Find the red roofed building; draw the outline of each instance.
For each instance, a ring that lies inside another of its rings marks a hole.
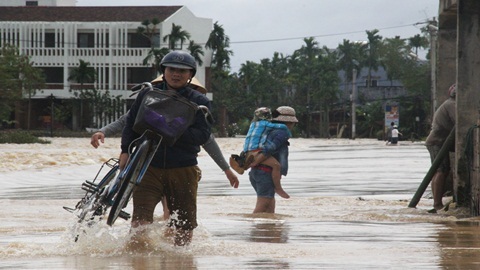
[[[123,99],[130,99],[130,88],[135,84],[150,80],[155,75],[152,66],[153,60],[146,65],[142,64],[151,49],[150,39],[136,32],[143,20],[159,19],[160,23],[157,27],[157,34],[152,41],[155,48],[168,47],[168,41],[164,42],[164,37],[170,34],[173,24],[181,26],[181,30],[187,31],[191,35],[190,40],[204,47],[203,65],[199,66],[196,77],[205,85],[206,70],[210,65],[212,52],[204,48],[213,26],[212,19],[198,18],[186,6],[107,6],[85,7],[75,6],[75,0],[41,0],[37,1],[11,0],[0,4],[0,42],[2,46],[7,43],[17,46],[22,54],[30,56],[36,67],[41,68],[46,76],[46,89],[37,92],[33,99],[44,100],[49,97],[53,97],[57,100],[72,99],[74,95],[71,90],[79,85],[68,80],[71,69],[77,67],[82,59],[96,69],[98,77],[95,83],[83,87],[102,91],[107,89],[112,96],[119,96]],[[127,105],[116,116],[102,117],[95,116],[91,124],[100,127],[115,119],[127,110]],[[21,110],[17,110],[17,127],[25,127],[25,116],[21,116]],[[78,114],[72,113],[72,125],[74,129],[79,127]],[[33,129],[40,124],[32,122],[46,112],[37,112],[41,115],[33,116],[31,122]],[[187,50],[188,41],[181,46],[177,44],[176,50]]]

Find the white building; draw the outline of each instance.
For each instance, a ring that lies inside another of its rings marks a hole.
[[[79,65],[80,60],[87,62],[97,70],[98,78],[93,87],[98,90],[107,90],[114,96],[119,96],[128,100],[131,86],[149,80],[154,76],[151,65],[146,66],[142,63],[150,50],[150,41],[144,36],[137,34],[137,29],[145,19],[159,19],[158,34],[153,41],[154,46],[159,48],[169,46],[162,39],[171,32],[172,24],[178,25],[191,34],[191,40],[202,46],[205,53],[203,57],[203,65],[199,66],[196,77],[205,85],[206,70],[210,65],[212,52],[204,48],[213,26],[212,19],[198,18],[186,6],[149,6],[75,7],[75,0],[43,0],[35,1],[11,0],[0,2],[0,45],[9,43],[19,47],[20,53],[30,56],[35,66],[41,68],[46,75],[47,89],[38,92],[33,98],[43,100],[53,95],[57,100],[70,99],[74,96],[70,89],[74,86],[68,79],[71,70]],[[94,124],[100,126],[113,119],[108,119],[98,122],[98,118]],[[27,121],[16,115],[17,122]],[[77,121],[74,114],[72,126],[75,127]],[[180,49],[186,50],[188,42]],[[19,122],[20,127],[26,126]]]

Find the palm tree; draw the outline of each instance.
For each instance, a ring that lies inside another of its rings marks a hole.
[[[372,70],[373,70],[377,71],[380,64],[379,53],[379,47],[381,46],[382,36],[378,35],[379,30],[375,29],[371,31],[366,30],[368,42],[367,44],[366,61],[366,66],[368,67],[367,88],[367,92],[369,91],[371,83],[371,76]]]
[[[143,61],[143,65],[148,65],[148,64],[153,58],[153,68],[154,70],[153,75],[153,79],[157,77],[159,72],[161,72],[161,70],[160,63],[164,56],[170,52],[169,48],[164,47],[160,49],[154,48],[149,51],[146,57]]]
[[[173,24],[172,22],[172,28],[170,34],[164,36],[163,40],[165,43],[168,39],[168,47],[172,50],[178,49],[175,46],[178,41],[180,41],[180,51],[183,47],[183,44],[188,40],[189,40],[191,36],[189,32],[182,30],[182,26]]]
[[[191,39],[188,47],[189,48],[187,48],[192,56],[194,57],[199,66],[202,66],[203,64],[202,56],[204,55],[204,52],[201,45],[197,44],[192,40]]]
[[[80,83],[80,90],[84,89],[83,88],[84,83],[92,83],[96,81],[97,75],[95,68],[91,67],[89,62],[86,62],[80,59],[79,62],[79,66],[72,69],[68,78],[69,81],[74,81],[78,83]]]
[[[404,67],[405,67],[405,62],[409,57],[409,53],[410,51],[404,40],[397,36],[398,37],[392,38],[388,38],[384,40],[383,45],[381,51],[382,58],[381,62],[387,73],[387,77],[393,86],[393,80],[401,79]]]
[[[363,60],[362,50],[364,49],[364,45],[360,42],[353,42],[344,39],[342,44],[338,45],[337,52],[338,56],[337,63],[338,68],[345,71],[345,82],[348,86],[351,81],[353,76],[353,71],[356,70],[359,74]]]
[[[311,101],[311,97],[314,91],[313,87],[314,83],[317,79],[318,74],[318,70],[316,68],[316,61],[320,53],[321,55],[321,50],[318,46],[318,42],[315,41],[313,37],[308,38],[304,38],[305,45],[302,45],[302,47],[293,53],[296,54],[300,57],[302,63],[299,67],[298,73],[306,75],[303,82],[299,82],[300,89],[304,90],[305,99],[301,96],[300,100],[304,100],[306,105],[306,111],[307,123],[306,121],[307,136],[310,137],[310,123],[312,107]]]
[[[232,51],[228,49],[230,41],[222,26],[215,22],[212,32],[210,34],[205,47],[213,51],[212,58],[212,92],[222,91],[219,89],[215,89],[220,85],[222,81],[225,81],[225,77],[228,77],[228,71],[230,68],[230,55],[234,55]],[[219,107],[219,126],[220,124],[219,132],[222,137],[226,135],[227,108],[226,104],[228,101],[228,96],[223,94],[224,98],[216,99]],[[222,97],[222,93],[218,93],[220,97]]]
[[[210,34],[205,47],[209,49],[213,50],[212,59],[212,68],[219,70],[230,69],[230,58],[233,54],[233,51],[227,49],[230,47],[230,38],[226,35],[224,30],[222,26],[215,22],[212,32]]]
[[[152,64],[153,71],[152,77],[155,78],[160,70],[161,70],[159,66],[162,58],[170,51],[168,48],[163,48],[161,49],[155,48],[155,38],[158,38],[159,34],[157,29],[159,24],[160,24],[160,20],[154,17],[151,21],[147,19],[141,22],[142,26],[137,27],[137,33],[142,35],[148,38],[150,45],[150,49],[143,61],[143,65],[148,65],[153,58],[153,66]]]
[[[421,48],[426,48],[429,46],[429,42],[427,38],[418,34],[416,34],[416,35],[408,39],[408,44],[410,47],[415,49],[415,55],[418,55],[418,49]]]
[[[153,42],[154,37],[158,37],[159,33],[158,34],[157,28],[161,21],[157,18],[153,18],[151,21],[147,19],[141,22],[142,26],[137,27],[137,33],[142,35],[148,38],[150,42],[150,46],[152,50],[154,47],[155,42]]]
[[[91,67],[89,62],[86,62],[80,59],[79,62],[79,66],[72,69],[68,78],[69,81],[75,81],[80,84],[80,94],[75,92],[75,96],[80,96],[80,128],[83,128],[83,87],[84,83],[92,83],[96,81],[97,75],[95,68]]]

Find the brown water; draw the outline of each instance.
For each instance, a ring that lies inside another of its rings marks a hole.
[[[480,247],[479,218],[469,218],[464,209],[451,207],[449,211],[436,214],[427,214],[432,204],[429,189],[416,209],[406,207],[430,166],[428,153],[422,143],[401,142],[398,147],[385,146],[383,142],[374,140],[343,140],[295,139],[291,141],[290,173],[282,181],[284,188],[292,197],[288,200],[277,198],[277,215],[251,215],[256,199],[246,174],[240,177],[240,189],[231,188],[223,174],[203,151],[199,158],[203,174],[199,189],[198,206],[199,227],[195,230],[192,244],[187,247],[174,247],[163,237],[164,227],[161,210],[156,214],[157,219],[149,231],[149,245],[142,249],[126,249],[130,229],[128,221],[118,220],[112,228],[101,222],[86,230],[75,244],[73,240],[74,215],[63,210],[62,206],[73,207],[83,194],[79,187],[83,181],[94,177],[102,162],[118,154],[118,139],[111,139],[99,149],[90,148],[88,139],[68,139],[56,138],[51,145],[0,145],[0,184],[0,269],[319,269],[480,269]],[[225,156],[241,149],[242,139],[218,139]]]

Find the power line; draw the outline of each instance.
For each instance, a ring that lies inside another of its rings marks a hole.
[[[366,31],[364,30],[356,30],[358,31],[353,31],[347,32],[337,33],[318,35],[311,36],[293,37],[288,38],[268,39],[260,40],[238,41],[233,41],[229,43],[233,44],[237,44],[254,43],[273,42],[284,41],[302,39],[311,37],[318,38],[336,36],[352,34],[363,33]],[[403,25],[395,26],[380,28],[377,30],[384,30],[400,28],[414,26],[421,24],[424,24],[424,22],[418,22],[416,23]]]

